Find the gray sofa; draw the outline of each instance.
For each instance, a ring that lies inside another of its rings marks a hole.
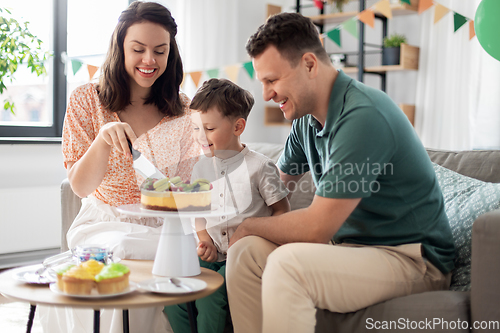
[[[445,291],[427,292],[394,299],[371,306],[353,313],[342,314],[321,310],[317,310],[317,323],[316,332],[350,333],[355,332],[416,332],[420,331],[431,332],[499,332],[500,310],[500,210],[495,210],[477,217],[472,228],[472,257],[470,291]],[[487,182],[500,183],[500,151],[468,151],[454,152],[428,149],[427,151],[432,161],[448,169],[453,170],[463,175]],[[67,250],[65,235],[80,207],[80,200],[75,196],[66,180],[62,184],[61,192],[62,214],[62,251]],[[301,189],[300,194],[292,196],[291,201],[292,210],[310,205],[315,192],[310,176],[306,175],[297,186]],[[267,156],[276,161],[282,150],[282,145],[260,143],[249,144],[249,147]],[[474,328],[473,323],[482,327]]]

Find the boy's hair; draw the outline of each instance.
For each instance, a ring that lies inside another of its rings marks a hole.
[[[197,91],[190,104],[190,109],[203,112],[207,112],[209,108],[216,107],[225,117],[232,118],[242,118],[246,120],[250,111],[254,104],[254,98],[249,92],[227,79],[217,79],[213,78],[204,82],[201,88]]]
[[[330,64],[330,60],[321,42],[319,34],[313,22],[309,18],[297,13],[281,13],[269,17],[266,22],[258,28],[257,32],[252,35],[247,42],[246,47],[247,53],[253,58],[257,57],[265,51],[269,45],[274,45],[283,57],[289,61],[292,67],[296,66],[303,55],[307,52],[312,52],[322,61]]]

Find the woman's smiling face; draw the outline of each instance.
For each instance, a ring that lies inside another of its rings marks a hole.
[[[146,21],[134,24],[128,28],[124,41],[124,48],[125,68],[129,76],[132,80],[130,81],[131,87],[136,86],[149,89],[159,77],[163,74],[167,67],[170,45],[170,34],[165,28],[158,24]]]

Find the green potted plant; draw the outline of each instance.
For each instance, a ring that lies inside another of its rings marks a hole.
[[[388,37],[385,37],[383,41],[382,56],[382,65],[400,65],[400,52],[401,44],[406,44],[407,41],[405,35],[395,33]]]
[[[330,5],[334,3],[336,8],[338,12],[343,12],[343,8],[345,4],[346,4],[351,0],[327,0],[328,4],[330,4]]]
[[[28,22],[20,23],[14,18],[9,10],[4,8],[0,8],[0,96],[7,88],[5,83],[8,78],[12,82],[14,78],[13,75],[17,70],[19,65],[26,63],[29,69],[38,76],[46,74],[46,69],[44,63],[50,54],[42,49],[42,41],[32,34],[28,29]],[[15,107],[13,101],[5,100],[3,104],[3,108],[14,113]]]

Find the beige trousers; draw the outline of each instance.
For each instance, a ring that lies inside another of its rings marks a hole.
[[[226,279],[230,309],[235,333],[245,333],[314,332],[316,308],[342,313],[355,311],[392,298],[433,290],[448,289],[450,282],[451,274],[444,275],[421,255],[421,244],[407,244],[394,247],[386,246],[361,246],[349,244],[334,245],[305,243],[293,243],[280,246],[256,236],[249,236],[240,240],[231,247],[228,253]]]

